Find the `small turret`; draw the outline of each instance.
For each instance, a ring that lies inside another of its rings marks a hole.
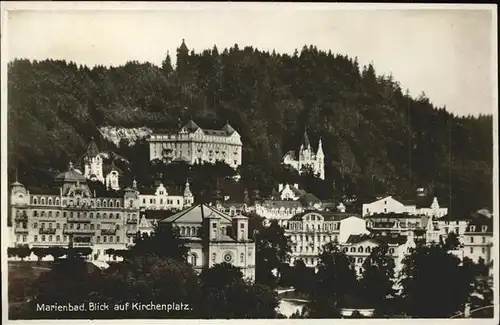
[[[184,192],[184,197],[191,197],[193,196],[191,191],[190,190],[190,185],[188,181],[189,180],[186,180]]]

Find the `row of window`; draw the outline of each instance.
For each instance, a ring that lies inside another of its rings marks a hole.
[[[244,263],[244,253],[240,253],[240,263]],[[216,262],[217,253],[216,255],[216,253],[212,253],[212,262]],[[195,254],[193,254],[191,255],[192,259],[194,256],[194,261],[196,261],[196,257],[197,258]],[[196,265],[195,263],[191,263],[191,264]],[[252,253],[249,253],[249,257],[251,254]],[[191,261],[193,262],[193,258]]]
[[[484,255],[486,252],[486,247],[481,247],[481,251]],[[474,247],[470,247],[470,253],[473,254],[474,254]]]
[[[100,199],[95,200],[90,200],[90,205],[87,201],[81,202],[78,198],[76,201],[76,206],[84,205],[84,206],[88,205],[92,207],[96,206],[99,207],[109,207],[113,208],[114,207],[118,208],[122,206],[120,200],[102,200],[102,204]],[[59,206],[61,201],[57,197],[54,201],[52,198],[47,198],[47,200],[43,197],[39,199],[36,197],[32,197],[32,204],[37,205],[37,204],[44,205],[54,205]],[[68,204],[68,200],[62,200],[63,207]],[[73,206],[74,202],[73,200],[69,200],[69,206]]]
[[[40,238],[38,236],[39,235],[34,235],[34,239],[33,237],[34,242],[39,242],[39,239],[40,239],[40,242],[53,242],[55,239],[55,242],[61,242],[61,237],[63,240],[63,242],[68,242],[68,236],[66,235],[62,236],[58,235],[52,236],[54,235],[41,235]],[[105,243],[114,243],[112,242],[119,243],[120,241],[120,236],[102,236],[102,242]],[[96,236],[95,239],[95,243],[100,243],[101,241],[101,236]],[[23,235],[23,242],[26,242],[27,238],[26,235]],[[16,241],[19,241],[20,237],[18,234],[16,237]]]
[[[320,241],[321,237],[321,235],[315,235],[317,236],[311,235],[312,236],[306,235],[292,235],[291,237],[291,241],[293,242],[297,241],[301,241],[301,242],[305,241],[307,242],[311,240],[314,241]],[[337,235],[333,236],[331,236],[323,235],[322,238],[324,242],[329,241],[337,241],[338,239]]]
[[[185,236],[195,237],[198,235],[198,231],[200,227],[196,227],[192,226],[193,227],[188,227],[180,226],[182,227],[177,227],[179,231],[180,235]]]
[[[335,231],[340,229],[340,223],[336,222],[337,223],[332,223],[328,222],[328,223],[319,224],[315,225],[306,224],[305,229],[305,231],[322,231],[320,230],[327,231]],[[300,222],[293,222],[289,223],[289,230],[296,231],[302,231],[304,228],[302,223]]]
[[[63,218],[67,218],[69,215],[69,218],[94,218],[94,213],[92,212],[87,213],[87,212],[72,212],[63,211],[62,214]],[[42,219],[43,217],[54,218],[52,217],[58,218],[61,216],[60,211],[55,211],[55,214],[51,211],[46,212],[45,210],[40,212],[34,209],[33,213],[33,217],[38,217],[39,215]],[[109,216],[107,213],[103,213],[102,216],[103,219],[120,219],[120,213],[112,214],[114,213],[109,213]],[[131,219],[135,219],[136,214],[127,214],[127,220]],[[95,216],[96,220],[101,218],[101,213],[96,213]]]
[[[90,230],[94,230],[94,224],[90,224],[70,223],[63,223],[63,229]],[[40,224],[40,229],[46,229],[45,227],[46,223],[42,222]],[[55,223],[55,227],[54,229],[60,229],[60,223]],[[53,224],[54,223],[48,223],[48,229],[53,229]],[[35,222],[33,224],[33,228],[36,229],[38,228],[38,224],[39,223]],[[100,224],[95,224],[95,228],[96,230],[100,230]],[[116,230],[120,230],[120,224],[115,224]]]
[[[483,244],[486,243],[486,237],[483,236],[482,238],[482,242]],[[470,243],[474,243],[474,238],[472,235],[470,238]]]
[[[173,205],[174,204],[174,200],[172,199],[166,199],[166,204],[171,205]],[[152,198],[149,199],[149,204],[156,204],[156,199]],[[159,199],[159,204],[161,205],[165,204],[164,203],[163,199]],[[176,201],[177,203],[175,204],[180,205],[181,204],[180,199],[177,199]],[[146,204],[146,198],[143,198],[142,203],[145,204]],[[162,195],[161,193],[160,191],[160,195]]]
[[[484,225],[481,227],[481,231],[483,232],[487,232],[488,228],[488,226]],[[468,228],[470,228],[470,232],[475,232],[476,230],[476,226],[474,225],[472,225]]]

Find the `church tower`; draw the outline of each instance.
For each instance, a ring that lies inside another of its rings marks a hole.
[[[316,166],[317,166],[316,170],[319,175],[319,178],[323,180],[325,179],[324,159],[324,155],[322,145],[322,139],[320,138],[319,140],[317,153],[316,156]]]
[[[309,139],[307,132],[307,129],[305,129],[304,134],[303,142],[301,145],[299,155],[299,171],[301,170],[304,165],[310,165],[311,155],[311,147]]]
[[[88,179],[94,181],[99,181],[104,184],[105,182],[103,174],[103,164],[102,159],[99,154],[100,153],[96,143],[92,137],[90,142],[85,152],[84,157],[84,176]]]
[[[192,206],[194,202],[194,198],[192,193],[190,189],[190,185],[188,180],[186,180],[185,187],[183,195],[184,201],[184,207],[188,207]]]

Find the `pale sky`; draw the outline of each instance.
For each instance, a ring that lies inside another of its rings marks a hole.
[[[160,66],[168,50],[172,56],[184,38],[189,48],[198,53],[216,44],[220,51],[237,43],[239,47],[252,46],[259,49],[287,53],[311,44],[323,50],[357,57],[361,65],[373,63],[378,74],[390,74],[415,96],[424,91],[436,107],[446,105],[448,110],[458,115],[486,113],[491,114],[495,108],[492,91],[496,88],[496,32],[496,14],[487,8],[468,10],[449,9],[431,10],[361,10],[350,7],[312,6],[293,4],[267,5],[246,4],[240,8],[237,4],[199,7],[182,5],[158,8],[152,7],[160,5],[150,3],[146,10],[56,11],[12,11],[8,12],[7,29],[7,58],[51,59],[63,59],[90,66],[98,64],[109,65],[121,65],[130,60],[148,61]]]

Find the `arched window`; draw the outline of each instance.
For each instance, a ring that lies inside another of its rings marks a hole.
[[[60,200],[57,198],[56,197],[55,203],[56,205],[60,205]]]
[[[197,255],[193,253],[192,255],[191,253],[191,259],[190,263],[194,266],[198,265],[197,264]]]
[[[97,213],[96,215],[96,219],[97,217],[99,220],[100,217],[100,213]]]
[[[51,197],[50,199],[49,197],[48,201],[48,205],[52,205],[53,202]]]
[[[180,229],[180,233],[181,235],[185,235],[185,228],[183,225]]]
[[[240,263],[243,263],[244,261],[244,253],[240,253]]]
[[[101,207],[101,201],[99,200],[97,200],[97,207]]]
[[[60,235],[57,235],[56,237],[56,241],[59,242],[60,240]]]
[[[363,258],[359,257],[361,258],[358,258],[358,263],[362,263],[363,262]]]
[[[351,247],[351,251],[350,249],[351,252],[356,252],[356,248],[355,247]]]
[[[360,246],[359,245],[358,252],[362,253],[363,252],[363,248],[364,247]]]
[[[107,214],[105,213],[103,213],[103,218],[106,219],[107,218]]]
[[[43,198],[41,198],[41,205],[45,205],[45,199]]]
[[[103,201],[103,207],[107,207],[107,201]]]
[[[33,204],[35,204],[36,205],[38,201],[36,197],[34,197],[33,200]]]
[[[110,200],[109,207],[114,207],[114,203],[115,202],[111,201]]]
[[[390,248],[389,251],[390,254],[393,254],[394,252],[394,248]]]
[[[89,214],[90,219],[91,218],[93,218],[93,214],[91,211]]]
[[[118,207],[119,209],[120,205],[120,201],[117,200],[116,203],[116,207]]]
[[[48,217],[52,218],[52,211],[49,211],[48,213]]]
[[[366,252],[369,253],[371,252],[371,248],[369,247],[370,246],[366,247]]]
[[[129,203],[129,207],[132,208],[133,206],[133,202],[134,204],[133,200],[130,200]]]

